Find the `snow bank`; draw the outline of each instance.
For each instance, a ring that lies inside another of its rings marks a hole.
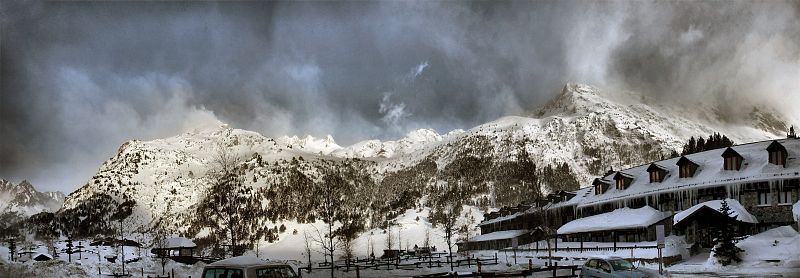
[[[685,210],[678,213],[674,216],[673,223],[676,224],[684,219],[699,209],[703,207],[708,207],[717,211],[721,208],[722,204],[722,200],[712,200],[695,205]],[[736,220],[748,223],[758,223],[756,217],[749,213],[737,200],[731,199],[726,199],[730,208],[733,213],[732,216],[736,216]]]
[[[784,266],[789,266],[800,267],[800,238],[800,234],[789,226],[781,226],[783,227],[774,228],[747,238],[736,245],[746,251],[742,254],[743,265],[750,264],[757,264],[765,262],[768,260],[781,261]]]
[[[471,242],[490,241],[492,240],[509,239],[517,237],[524,234],[528,232],[527,230],[508,230],[504,231],[499,231],[486,234],[479,235],[474,237],[470,239]]]
[[[636,209],[626,208],[617,209],[611,212],[595,215],[574,220],[563,225],[557,231],[558,234],[569,234],[585,232],[612,230],[639,228],[647,227],[660,221],[670,216],[670,212],[661,212],[649,206]]]

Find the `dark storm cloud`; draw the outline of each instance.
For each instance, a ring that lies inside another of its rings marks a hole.
[[[586,82],[606,88],[635,90],[670,100],[712,95],[766,102],[774,100],[780,109],[797,102],[798,70],[798,4],[779,2],[621,2],[531,1],[429,2],[383,1],[379,2],[155,2],[3,2],[0,71],[0,177],[15,179],[28,178],[47,189],[75,190],[124,141],[132,138],[149,139],[173,135],[189,129],[216,124],[220,121],[273,136],[299,134],[332,135],[343,145],[369,138],[395,138],[414,128],[431,127],[441,132],[470,127],[508,114],[525,114],[556,93],[568,81]]]

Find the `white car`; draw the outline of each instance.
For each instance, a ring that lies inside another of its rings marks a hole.
[[[218,261],[210,264],[204,267],[202,277],[205,278],[294,278],[298,277],[292,267],[286,264],[274,263],[268,262],[256,257],[250,256],[239,256]]]

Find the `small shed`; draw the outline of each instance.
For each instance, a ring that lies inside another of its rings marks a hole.
[[[48,261],[54,259],[48,254],[40,253],[33,257],[34,262],[35,261]]]
[[[184,237],[174,237],[166,240],[164,247],[160,248],[155,248],[151,249],[151,253],[161,256],[168,257],[192,257],[197,246],[192,240]]]
[[[400,250],[398,249],[386,249],[384,250],[383,251],[383,256],[382,254],[381,258],[396,258],[400,257]]]

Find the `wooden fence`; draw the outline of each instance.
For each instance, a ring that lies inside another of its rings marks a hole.
[[[441,260],[443,253],[426,256],[409,256],[386,259],[360,259],[356,258],[348,261],[342,261],[332,264],[327,262],[323,263],[318,263],[316,267],[298,267],[298,273],[301,277],[304,272],[309,273],[313,271],[320,271],[333,269],[346,272],[355,271],[356,277],[360,277],[360,271],[365,270],[394,270],[399,269],[408,270],[438,267],[447,267],[451,264],[446,260]],[[452,260],[452,266],[457,267],[464,266],[471,267],[474,265],[494,265],[498,264],[498,259],[496,253],[494,258],[489,258],[485,259],[479,258],[468,258],[457,260]]]
[[[636,250],[657,249],[656,245],[652,245],[639,246],[635,245],[633,246],[621,246],[613,247],[615,246],[601,247],[597,246],[593,247],[562,247],[554,248],[556,247],[549,248],[554,252],[562,251],[567,252],[576,252],[581,253],[587,251],[611,251],[615,252],[621,250]],[[534,252],[547,251],[547,248],[537,248],[536,249],[526,248],[519,249],[519,247],[515,252]],[[507,252],[514,252],[514,249],[502,249],[498,251],[509,253]]]
[[[560,266],[556,265],[556,266],[536,268],[527,270],[504,272],[483,272],[461,273],[453,273],[447,272],[423,275],[413,276],[415,278],[442,278],[449,277],[447,278],[462,277],[534,277],[537,273],[552,274],[547,277],[562,278],[569,278],[578,277],[580,266]],[[571,272],[568,274],[558,274],[559,270],[565,270]]]

